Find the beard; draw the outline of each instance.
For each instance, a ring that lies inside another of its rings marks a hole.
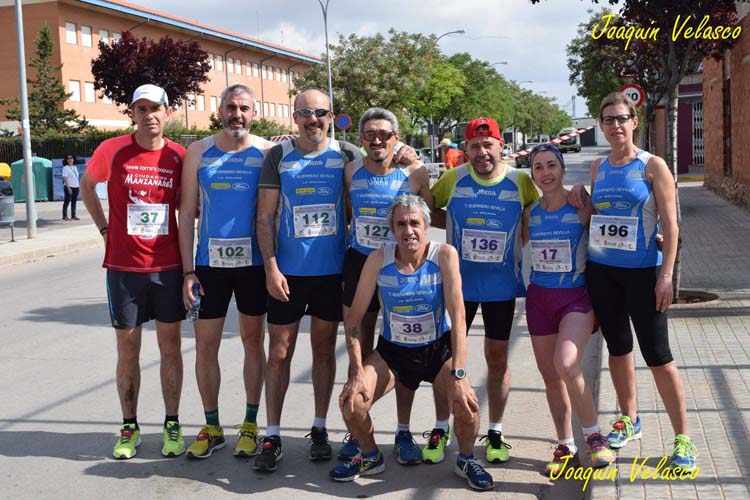
[[[245,137],[249,134],[249,130],[245,128],[241,129],[238,129],[224,128],[224,131],[228,133],[231,137],[238,139],[244,138]]]

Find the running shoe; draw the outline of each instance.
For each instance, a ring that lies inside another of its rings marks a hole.
[[[281,441],[280,436],[265,436],[261,445],[260,453],[256,456],[254,464],[254,469],[265,472],[274,472],[277,468],[277,464],[284,457],[281,448]]]
[[[205,425],[201,430],[194,441],[187,450],[187,456],[190,458],[204,459],[210,457],[213,451],[226,447],[222,426]]]
[[[130,459],[136,455],[136,448],[141,445],[140,431],[135,424],[123,424],[120,429],[120,436],[113,450],[113,457],[117,459]]]
[[[483,441],[486,447],[486,458],[489,463],[500,463],[507,462],[510,458],[508,450],[513,447],[504,441],[502,433],[494,430],[489,430],[487,435],[480,437],[480,440]]]
[[[545,465],[545,475],[551,477],[559,477],[560,474],[565,467],[572,468],[580,467],[580,462],[578,453],[573,454],[567,445],[563,444],[558,444],[553,453],[553,459]]]
[[[72,216],[71,219],[77,221],[78,221],[80,220],[81,219],[76,216]]]
[[[185,445],[180,424],[175,421],[167,421],[165,426],[163,429],[163,446],[161,452],[162,455],[166,457],[175,457],[181,455],[185,452]]]
[[[464,459],[459,456],[456,463],[455,472],[459,477],[466,479],[468,484],[472,489],[484,491],[494,489],[494,482],[492,477],[482,466],[476,459],[472,458],[468,459]]]
[[[338,454],[338,459],[348,461],[350,460],[359,453],[359,445],[357,441],[350,433],[345,434],[344,443]]]
[[[326,428],[322,427],[312,427],[311,432],[306,435],[310,440],[309,461],[326,461],[332,459],[332,448],[329,442]]]
[[[258,446],[258,432],[257,423],[253,423],[244,421],[240,428],[239,433],[240,437],[235,446],[233,453],[234,456],[239,457],[249,457],[257,455],[259,451]]]
[[[372,475],[380,473],[385,470],[385,465],[383,456],[379,450],[377,456],[373,458],[364,458],[360,452],[348,462],[338,465],[329,472],[329,477],[335,481],[346,482],[353,481],[362,476]]]
[[[72,219],[69,217],[63,217],[62,220],[65,221],[69,221]]]
[[[675,468],[679,468],[684,471],[692,471],[696,466],[696,459],[698,454],[696,446],[689,437],[681,434],[675,435],[674,446],[674,451],[671,458],[670,467]]]
[[[440,428],[435,428],[431,431],[427,431],[423,433],[423,437],[427,438],[428,442],[422,450],[422,460],[427,463],[431,463],[435,464],[444,461],[444,450],[450,443],[451,436],[449,428],[447,432]]]
[[[608,466],[615,461],[615,455],[609,447],[606,439],[599,432],[595,432],[586,436],[586,441],[588,448],[589,457],[593,468],[600,468]]]
[[[415,442],[411,432],[407,431],[400,431],[395,435],[394,453],[400,465],[415,465],[422,462],[422,452]]]
[[[623,415],[612,422],[613,428],[611,432],[607,436],[607,440],[610,448],[615,449],[623,448],[629,441],[642,438],[640,417],[638,417],[634,423],[627,415]]]

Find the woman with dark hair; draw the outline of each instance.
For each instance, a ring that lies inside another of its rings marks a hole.
[[[64,194],[63,215],[62,219],[66,221],[73,220],[80,220],[76,215],[76,205],[80,188],[79,179],[79,173],[75,165],[76,161],[74,154],[67,154],[63,162],[63,167],[62,174]],[[71,208],[71,217],[67,216],[69,204]]]

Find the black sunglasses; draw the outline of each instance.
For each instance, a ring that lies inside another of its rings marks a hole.
[[[392,131],[384,131],[386,130],[374,131],[371,130],[363,132],[362,137],[365,140],[369,142],[374,140],[377,137],[381,142],[385,142],[397,134]]]
[[[295,110],[295,113],[299,116],[303,118],[310,118],[314,114],[317,118],[322,118],[326,116],[330,113],[330,110],[321,108],[314,109],[304,108]]]

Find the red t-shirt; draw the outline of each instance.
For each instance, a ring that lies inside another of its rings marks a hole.
[[[109,227],[103,267],[115,270],[146,273],[181,268],[181,261],[175,212],[185,151],[184,147],[165,138],[163,148],[153,151],[142,148],[135,140],[134,133],[109,139],[101,143],[87,164],[86,175],[96,182],[108,181],[109,215]]]
[[[468,162],[468,161],[465,155],[462,151],[452,148],[448,148],[445,154],[444,162],[445,166],[449,169],[454,168]]]

